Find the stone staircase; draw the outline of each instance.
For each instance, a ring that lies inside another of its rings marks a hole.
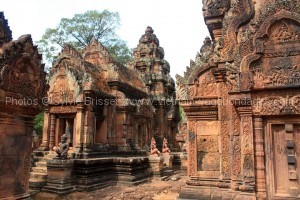
[[[33,160],[34,164],[31,169],[30,175],[29,184],[30,189],[35,190],[41,190],[42,187],[46,185],[47,179],[47,170],[46,161],[54,158],[56,155],[54,152],[50,151],[36,151],[32,153],[33,155]]]

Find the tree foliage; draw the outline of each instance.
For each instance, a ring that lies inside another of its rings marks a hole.
[[[48,62],[52,62],[56,57],[63,47],[64,43],[70,44],[80,51],[86,46],[87,46],[93,37],[102,43],[110,52],[114,59],[120,63],[125,64],[130,60],[131,60],[132,56],[126,42],[120,39],[116,33],[116,29],[120,27],[120,18],[118,12],[112,12],[105,10],[101,12],[95,10],[91,11],[88,11],[82,14],[76,14],[71,18],[62,18],[60,22],[56,28],[48,28],[42,37],[37,43],[41,52],[43,53],[45,57]]]
[[[183,120],[184,111],[182,107],[180,106],[179,105],[179,110],[180,122]]]
[[[44,118],[44,113],[42,112],[40,113],[34,117],[34,129],[37,135],[42,135],[43,128]]]

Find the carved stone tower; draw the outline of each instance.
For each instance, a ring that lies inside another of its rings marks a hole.
[[[159,41],[154,32],[155,31],[149,25],[140,39],[138,46],[134,50],[134,67],[140,72],[140,76],[142,77],[150,92],[151,103],[152,102],[156,110],[156,115],[154,123],[154,134],[162,139],[163,137],[167,137],[170,140],[174,140],[173,136],[175,131],[175,125],[176,117],[179,117],[175,114],[176,107],[170,100],[175,98],[175,85],[174,81],[170,76],[170,66],[168,62],[164,59],[164,49],[159,46]],[[165,105],[170,104],[167,106]]]

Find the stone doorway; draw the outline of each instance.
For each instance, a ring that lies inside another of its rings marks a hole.
[[[300,199],[300,184],[299,180],[300,176],[300,121],[268,121],[266,128],[265,146],[266,156],[266,164],[267,184],[268,196],[272,199]]]
[[[75,133],[74,127],[75,129],[75,116],[60,116],[57,118],[56,129],[56,133],[55,144],[57,147],[61,140],[61,136],[64,134],[66,134],[68,138],[68,142],[70,147],[70,151],[73,148],[75,139],[74,136],[74,131]]]

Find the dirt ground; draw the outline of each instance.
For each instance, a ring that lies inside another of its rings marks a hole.
[[[75,192],[71,194],[63,196],[58,196],[54,194],[41,192],[36,195],[35,196],[34,200],[79,200],[91,199],[108,200],[173,200],[177,198],[182,187],[185,185],[186,177],[182,176],[174,175],[180,179],[176,180],[176,179],[164,181],[159,178],[154,178],[149,182],[135,186],[128,187],[124,186],[113,186],[109,187],[88,192]]]

